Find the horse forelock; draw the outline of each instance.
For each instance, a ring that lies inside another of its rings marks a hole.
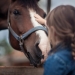
[[[16,0],[19,4],[25,7],[33,8],[36,9],[37,5],[37,0]]]

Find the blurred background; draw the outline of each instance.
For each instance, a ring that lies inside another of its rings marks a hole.
[[[8,37],[9,33],[8,30],[3,30],[1,31],[0,32],[0,66],[19,66],[30,65],[28,62],[28,60],[22,52],[17,51],[12,48],[8,39],[10,39]],[[54,9],[56,6],[63,4],[66,4],[64,5],[69,4],[75,6],[75,0],[51,0],[51,9],[50,10]],[[37,4],[47,13],[47,10],[46,12],[47,9],[46,10],[47,7],[47,0],[39,0],[41,1]]]
[[[10,44],[8,34],[9,36],[9,34],[8,30],[3,30],[1,31],[0,32],[0,66],[26,66],[26,65],[30,66],[29,61],[22,52],[18,51],[13,49]]]

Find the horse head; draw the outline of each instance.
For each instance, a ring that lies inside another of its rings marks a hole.
[[[48,38],[46,33],[46,29],[35,20],[34,15],[36,13],[40,15],[41,17],[45,17],[46,14],[45,13],[41,8],[39,8],[37,4],[38,0],[11,0],[11,2],[8,13],[9,30],[9,35],[10,43],[13,48],[18,50],[22,50],[33,65],[36,66],[38,63],[39,65],[41,61],[45,61],[46,58],[48,54],[49,49],[50,51],[50,46]],[[37,29],[34,29],[35,28]]]

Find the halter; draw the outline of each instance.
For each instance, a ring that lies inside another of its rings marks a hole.
[[[9,19],[9,10],[8,13],[8,28],[11,33],[18,42],[19,42],[19,46],[20,46],[22,52],[24,52],[25,56],[29,59],[30,63],[34,65],[36,67],[37,67],[38,61],[33,59],[32,54],[31,56],[30,52],[27,51],[24,46],[24,39],[25,41],[27,37],[30,37],[28,36],[36,31],[41,30],[45,31],[48,36],[48,32],[47,29],[43,26],[38,26],[31,29],[25,33],[20,36],[16,33],[14,31],[11,27],[11,25]],[[41,60],[41,58],[44,58],[44,55],[40,56],[39,55],[39,60]],[[39,61],[39,63],[40,63],[40,62]]]

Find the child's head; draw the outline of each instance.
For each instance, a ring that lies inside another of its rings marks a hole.
[[[65,44],[69,45],[67,44],[71,45],[72,48],[75,53],[75,7],[68,5],[63,5],[59,6],[52,10],[48,15],[46,20],[48,21],[46,22],[49,29],[50,40],[53,46],[54,44],[55,43],[57,42],[55,41],[61,41],[65,43],[63,44]]]

